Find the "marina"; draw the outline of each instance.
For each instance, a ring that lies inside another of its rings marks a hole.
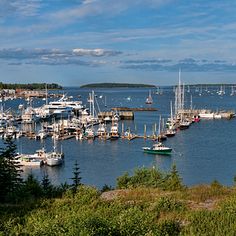
[[[66,89],[66,93],[59,98],[49,99],[48,104],[53,108],[45,115],[48,108],[46,101],[39,98],[30,102],[19,99],[12,101],[7,101],[5,105],[13,109],[23,109],[21,105],[31,107],[30,114],[35,114],[35,118],[41,114],[45,114],[37,119],[30,117],[28,122],[18,116],[11,116],[2,110],[2,117],[9,117],[4,120],[10,120],[13,125],[1,126],[3,140],[8,136],[15,138],[18,147],[22,153],[29,152],[33,153],[37,150],[45,147],[46,150],[52,150],[53,142],[57,141],[58,145],[62,147],[65,157],[58,167],[50,168],[54,164],[44,165],[39,161],[36,165],[37,160],[30,165],[29,161],[23,162],[25,174],[29,173],[33,164],[39,167],[33,169],[34,173],[40,177],[41,172],[46,169],[52,181],[58,184],[70,178],[74,162],[78,159],[84,181],[89,184],[100,186],[106,183],[113,186],[116,176],[120,175],[125,171],[133,171],[136,167],[156,165],[163,170],[168,170],[175,162],[185,183],[190,184],[200,183],[202,175],[196,175],[193,180],[187,173],[194,167],[189,166],[186,170],[185,165],[192,161],[192,157],[196,156],[200,159],[206,157],[201,153],[203,143],[199,145],[199,139],[213,137],[206,134],[213,132],[215,137],[219,136],[221,129],[227,130],[227,126],[235,124],[234,113],[235,105],[234,96],[230,96],[231,88],[225,91],[229,93],[222,96],[217,93],[211,94],[207,93],[200,95],[194,91],[191,95],[186,91],[185,99],[185,107],[175,104],[175,100],[181,100],[171,86],[162,89],[162,94],[152,92],[153,104],[145,104],[145,94],[150,93],[148,89],[115,89],[115,96],[111,96],[112,90],[102,89],[94,92],[84,89],[70,88]],[[156,153],[151,157],[143,153],[142,147],[158,146],[161,142],[172,150],[166,158]],[[205,177],[204,182],[209,182],[213,179],[221,179],[217,177],[221,172],[209,173]],[[131,112],[132,119],[122,117],[121,112]],[[231,184],[233,178],[223,179],[225,184]],[[79,93],[81,100],[68,98],[78,97]],[[61,115],[55,115],[55,111],[61,112]],[[210,139],[209,145],[216,145]],[[71,109],[60,109],[67,106]],[[192,138],[196,138],[193,142],[189,143]],[[186,152],[191,146],[193,150]],[[217,161],[212,157],[213,161],[210,165]],[[131,100],[123,99],[130,96]],[[221,124],[219,129],[215,130],[219,124]],[[191,139],[184,140],[190,135]],[[105,114],[101,120],[101,113]],[[193,151],[198,147],[198,151]],[[100,177],[95,177],[96,173]],[[104,100],[106,96],[106,105]],[[178,112],[175,111],[178,106]],[[197,165],[201,164],[200,160]]]

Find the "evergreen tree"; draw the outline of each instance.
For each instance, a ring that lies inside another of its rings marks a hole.
[[[44,172],[43,178],[41,182],[41,185],[45,196],[48,197],[52,197],[54,192],[54,190],[53,186],[50,181],[48,176],[47,173]]]
[[[164,188],[168,190],[173,190],[171,191],[183,189],[184,185],[183,187],[182,181],[180,177],[175,164],[172,167],[170,174],[167,175],[164,185],[165,185]]]
[[[74,194],[75,192],[76,194],[77,189],[79,186],[80,184],[81,186],[81,180],[80,173],[79,169],[80,169],[76,160],[75,165],[73,170],[74,177],[70,179],[74,180],[73,181],[73,183],[71,187],[73,188],[71,188]]]
[[[5,146],[4,148],[0,148],[0,202],[6,201],[8,196],[10,195],[14,195],[14,194],[21,185],[22,181],[20,174],[22,171],[19,164],[14,160],[15,156],[16,146],[13,142],[11,138],[9,138],[4,142]]]
[[[24,183],[24,188],[23,188],[25,192],[26,193],[30,196],[29,197],[33,198],[37,198],[41,197],[43,193],[42,194],[43,190],[40,184],[40,183],[31,172],[27,177],[27,178]]]

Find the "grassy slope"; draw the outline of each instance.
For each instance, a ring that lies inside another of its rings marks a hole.
[[[74,196],[69,191],[61,199],[43,200],[36,204],[31,205],[27,203],[23,206],[0,206],[0,230],[3,235],[13,235],[17,234],[30,235],[179,235],[233,235],[236,231],[236,189],[223,187],[219,185],[213,185],[211,186],[199,186],[179,191],[165,191],[155,188],[137,188],[133,189],[117,190],[106,192],[101,195],[96,189],[88,187],[82,187],[78,193]]]

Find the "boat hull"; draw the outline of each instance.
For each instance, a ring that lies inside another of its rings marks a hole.
[[[61,158],[47,158],[46,162],[48,166],[57,166],[62,165],[63,161]]]
[[[143,149],[144,152],[146,153],[153,154],[166,155],[170,155],[172,151],[172,149],[160,150],[147,149]]]

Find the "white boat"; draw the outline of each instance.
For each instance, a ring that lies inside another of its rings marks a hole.
[[[151,90],[149,90],[149,95],[146,99],[146,102],[144,103],[148,104],[152,104],[153,102],[153,100],[151,94]]]
[[[114,140],[119,138],[120,136],[118,130],[118,122],[112,122],[112,123],[109,135],[111,140]]]
[[[98,131],[97,129],[97,134],[99,137],[103,137],[106,136],[106,132],[107,134],[106,129],[106,128],[105,124],[99,124]]]
[[[60,165],[64,162],[63,157],[64,159],[64,154],[61,150],[61,152],[58,152],[56,146],[56,142],[54,138],[54,142],[53,151],[48,153],[47,152],[46,163],[49,166],[56,166]]]
[[[214,113],[212,112],[202,112],[198,114],[200,118],[205,119],[214,119]]]
[[[17,158],[16,161],[19,165],[24,166],[35,167],[39,167],[44,164],[43,160],[40,158],[36,158],[31,156],[31,155],[22,154],[16,157]]]
[[[59,152],[54,151],[50,153],[48,153],[46,160],[46,164],[49,166],[57,166],[62,164],[63,162],[63,153],[59,153]]]
[[[50,103],[45,105],[37,109],[37,115],[42,118],[48,118],[49,116],[53,116],[56,118],[66,118],[71,115],[74,110],[75,113],[79,113],[85,107],[82,105],[82,101],[70,101],[70,99],[65,95],[64,95],[57,101],[48,102]]]
[[[95,138],[95,134],[93,129],[91,128],[86,128],[84,136],[86,137],[84,138],[90,139],[94,139]]]
[[[15,157],[16,162],[23,166],[40,166],[44,164],[47,157],[47,154],[44,148],[38,150],[33,154],[19,154],[19,155]]]
[[[158,154],[167,155],[171,154],[172,148],[167,147],[165,146],[161,143],[156,143],[151,147],[143,147],[143,151],[147,153],[154,154]]]
[[[165,134],[167,137],[171,137],[175,136],[176,132],[174,129],[167,129]]]

